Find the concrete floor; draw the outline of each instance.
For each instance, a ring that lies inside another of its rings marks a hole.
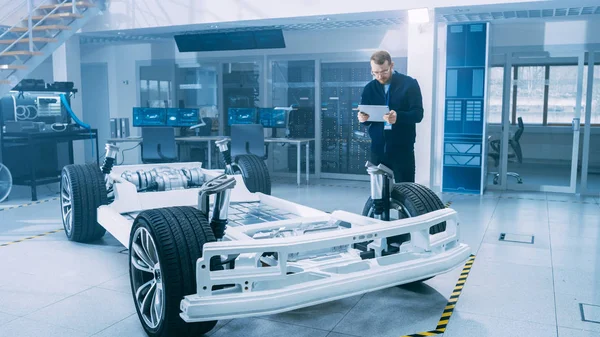
[[[459,212],[464,242],[471,246],[476,258],[466,283],[444,334],[437,336],[487,336],[600,337],[600,199],[592,197],[579,197],[545,193],[515,193],[507,192],[473,196],[445,194],[441,198]],[[11,199],[0,205],[0,245],[40,234],[47,234],[0,248],[0,337],[43,336],[47,337],[122,336],[132,337],[145,336],[136,315],[129,284],[127,255],[122,246],[108,234],[100,241],[90,244],[68,242],[62,229],[55,186],[40,187],[40,199],[49,201],[19,208],[10,208],[30,201],[27,188],[16,187]],[[434,329],[461,273],[462,267],[416,286],[396,287],[277,315],[221,321],[209,335],[231,337],[278,336],[287,337],[400,336]],[[360,213],[369,192],[367,183],[332,180],[313,181],[310,187],[297,187],[293,182],[279,179],[274,183],[273,195],[327,211],[339,209]],[[535,235],[534,244],[502,242],[497,239],[503,233]],[[582,311],[588,322],[582,321]]]

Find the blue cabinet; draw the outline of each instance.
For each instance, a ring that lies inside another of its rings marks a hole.
[[[481,183],[481,178],[483,167],[483,158],[485,111],[485,98],[488,39],[488,25],[484,23],[466,24],[449,25],[447,29],[446,80],[444,126],[443,191],[447,192],[480,193],[482,188]]]

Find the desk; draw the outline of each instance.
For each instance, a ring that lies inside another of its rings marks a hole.
[[[301,175],[301,148],[304,143],[306,146],[306,183],[309,184],[310,166],[309,154],[310,148],[310,142],[315,140],[315,138],[264,138],[265,143],[279,143],[296,145],[297,149],[297,184],[300,185]],[[210,169],[212,165],[212,148],[209,142],[224,139],[230,140],[230,137],[226,136],[192,136],[188,137],[175,137],[176,142],[181,143],[207,142],[208,146],[208,163],[207,168]],[[111,138],[106,142],[114,144],[121,142],[134,142],[138,143],[142,142],[142,137],[129,137],[127,138]]]
[[[308,185],[309,181],[310,167],[309,152],[309,148],[310,142],[315,140],[315,138],[265,138],[265,143],[278,143],[291,144],[296,145],[297,149],[297,185],[300,186],[301,174],[301,150],[302,144],[306,144],[306,164],[305,162],[306,170],[306,184]]]
[[[95,151],[97,163],[99,167],[98,137],[97,129],[78,129],[59,132],[50,131],[40,132],[7,132],[2,135],[2,147],[15,146],[27,146],[27,151],[26,156],[28,157],[30,173],[27,179],[23,178],[14,180],[14,185],[29,185],[31,188],[31,195],[32,201],[37,201],[37,185],[60,182],[60,170],[57,175],[48,176],[41,178],[37,178],[38,162],[39,158],[36,158],[36,146],[40,144],[51,142],[56,144],[66,142],[69,144],[69,164],[73,164],[73,148],[72,141],[95,139]]]
[[[212,152],[211,141],[216,141],[222,139],[229,139],[229,137],[221,136],[191,136],[187,137],[175,137],[176,142],[181,143],[200,143],[205,142],[207,143],[208,153],[207,158],[208,156],[208,163],[207,168],[210,169],[212,168]]]

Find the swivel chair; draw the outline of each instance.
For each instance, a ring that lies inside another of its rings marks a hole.
[[[520,139],[524,131],[524,125],[522,117],[518,117],[518,128],[513,137],[509,141],[510,148],[512,151],[509,150],[508,157],[509,161],[517,162],[521,165],[523,160],[522,151],[520,143]],[[500,154],[501,140],[499,139],[491,140],[491,135],[488,139],[492,151],[488,155],[494,159],[495,167],[498,167],[500,159]],[[506,175],[517,179],[517,183],[522,184],[522,179],[518,173],[514,172],[507,172]],[[491,172],[494,176],[493,184],[497,185],[499,180],[499,172]]]
[[[175,132],[174,128],[168,127],[142,127],[142,163],[172,163],[178,161],[178,150],[175,138]]]
[[[260,124],[233,124],[231,127],[231,155],[234,160],[238,156],[251,154],[259,157],[264,160],[267,159],[267,153],[265,146],[263,126]]]

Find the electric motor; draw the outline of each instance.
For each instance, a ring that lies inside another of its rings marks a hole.
[[[126,171],[122,173],[121,177],[135,185],[138,191],[146,191],[150,190],[165,191],[177,189],[185,189],[185,188],[201,186],[204,182],[205,178],[200,168],[182,169],[176,169],[164,166],[147,171],[141,169],[134,172],[132,171]]]
[[[204,176],[200,168],[194,168],[192,169],[182,169],[183,172],[187,179],[189,188],[190,187],[195,186],[201,186],[204,182],[205,181]]]
[[[188,187],[188,182],[186,177],[181,170],[173,170],[171,171],[166,171],[159,173],[157,173],[156,180],[158,191],[166,191],[179,189],[183,189]]]

